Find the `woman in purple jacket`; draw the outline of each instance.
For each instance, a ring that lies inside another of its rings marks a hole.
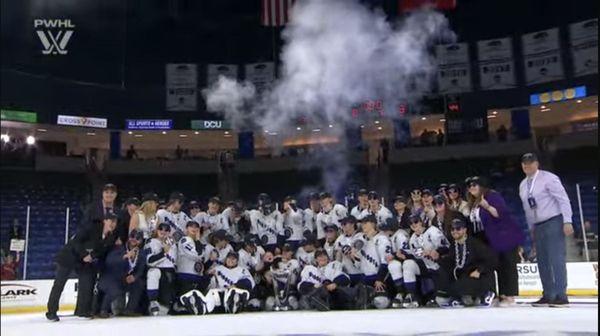
[[[518,248],[524,240],[524,234],[512,216],[502,196],[497,192],[488,188],[480,177],[471,177],[466,180],[468,191],[467,197],[471,211],[470,220],[473,226],[474,232],[483,232],[488,244],[497,254],[498,262],[497,266],[500,306],[511,306],[515,304],[514,296],[518,296],[518,279],[517,264],[519,260]]]

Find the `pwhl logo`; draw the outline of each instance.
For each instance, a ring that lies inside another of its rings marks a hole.
[[[34,298],[37,293],[37,288],[28,285],[14,284],[1,284],[1,301],[9,301],[30,300]]]
[[[66,49],[68,43],[73,34],[75,26],[70,19],[34,19],[34,27],[39,38],[43,46],[42,54],[47,55],[51,54],[55,55],[57,54],[64,55],[68,53]]]

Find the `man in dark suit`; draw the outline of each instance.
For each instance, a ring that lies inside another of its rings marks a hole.
[[[97,226],[102,227],[102,222],[105,214],[110,213],[117,214],[117,206],[115,202],[117,195],[117,188],[113,183],[109,183],[103,186],[102,193],[102,197],[100,202],[95,201],[90,204],[84,211],[82,224],[86,227]]]
[[[56,257],[56,275],[47,305],[48,310],[46,314],[47,319],[54,321],[59,321],[57,314],[60,297],[71,271],[75,270],[78,274],[78,294],[75,315],[82,317],[90,317],[92,313],[93,292],[98,270],[98,264],[103,261],[107,252],[111,249],[115,242],[116,236],[114,233],[116,227],[117,217],[114,213],[107,213],[102,220],[102,226],[84,227],[76,233],[62,249],[58,253]]]

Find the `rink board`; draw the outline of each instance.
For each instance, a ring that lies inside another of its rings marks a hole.
[[[0,305],[2,314],[11,313],[21,313],[45,311],[53,280],[30,280],[26,281],[2,281],[1,286],[1,300]],[[568,281],[568,296],[598,296],[597,262],[567,263]],[[519,296],[540,296],[542,291],[537,265],[530,262],[529,264],[518,264],[519,280]],[[73,310],[77,296],[77,279],[69,279],[66,284],[60,300],[60,310]]]

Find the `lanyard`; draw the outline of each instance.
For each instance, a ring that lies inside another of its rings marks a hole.
[[[531,185],[528,193],[529,197],[531,197],[533,193],[533,191],[535,184],[537,178],[539,174],[539,170],[538,170],[531,181]]]

